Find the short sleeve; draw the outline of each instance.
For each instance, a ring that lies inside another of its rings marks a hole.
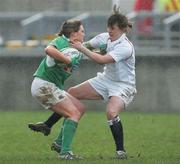
[[[57,48],[58,50],[59,48],[59,40],[60,39],[56,38],[50,42],[49,45],[51,45]]]
[[[123,45],[125,46],[121,45],[116,45],[118,46],[115,46],[113,50],[108,52],[108,54],[112,56],[112,57],[116,62],[120,62],[119,61],[128,59],[133,53],[133,47],[132,47],[128,45]]]
[[[100,48],[102,45],[106,45],[109,37],[109,34],[107,33],[102,33],[96,36],[87,42],[94,48]]]

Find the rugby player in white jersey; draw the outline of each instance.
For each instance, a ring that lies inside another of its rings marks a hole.
[[[91,51],[85,47],[81,42],[75,42],[71,45],[96,62],[100,64],[105,64],[103,73],[98,72],[96,77],[88,80],[83,83],[69,89],[67,92],[79,99],[103,99],[107,101],[107,110],[106,108],[108,122],[116,145],[116,150],[117,158],[122,159],[126,159],[127,155],[124,146],[123,128],[119,113],[123,111],[126,106],[132,101],[136,92],[135,67],[135,51],[133,46],[126,36],[126,32],[129,25],[127,18],[123,15],[119,13],[114,13],[116,14],[110,16],[108,20],[107,29],[107,33],[103,33],[97,36],[88,42],[86,44],[94,48],[106,47],[106,54],[102,55]]]
[[[132,101],[136,92],[135,67],[135,52],[133,44],[130,42],[126,36],[127,31],[131,25],[126,17],[122,14],[115,10],[115,13],[110,16],[107,23],[107,32],[98,35],[89,41],[84,44],[77,42],[73,42],[72,45],[74,47],[90,58],[94,61],[101,64],[105,64],[103,73],[98,72],[97,76],[69,89],[68,93],[79,99],[97,100],[98,99],[107,101],[107,110],[106,108],[107,115],[107,119],[115,142],[116,148],[116,154],[118,159],[127,159],[127,154],[124,147],[123,126],[120,118],[119,113],[123,111],[126,106]],[[41,132],[48,126],[42,122],[43,126],[39,126],[38,124],[32,124],[35,126],[36,130]],[[101,52],[106,53],[103,55],[99,54],[90,50],[91,49],[95,49],[99,48]],[[53,144],[53,149],[57,150],[58,145]],[[58,119],[54,119],[54,123],[58,121]],[[53,121],[51,119],[51,124]]]

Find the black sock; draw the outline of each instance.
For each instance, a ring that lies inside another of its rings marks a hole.
[[[124,148],[124,144],[123,129],[122,124],[120,120],[119,116],[117,116],[111,120],[108,121],[112,134],[113,135],[116,146],[116,151],[122,150],[120,151],[125,151]]]
[[[59,121],[59,120],[62,116],[54,112],[44,123],[50,128],[57,122]]]

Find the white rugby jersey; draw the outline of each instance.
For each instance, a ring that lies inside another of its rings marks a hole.
[[[111,41],[109,38],[109,34],[107,33],[101,33],[89,41],[92,47],[97,48],[106,47],[106,54],[107,54],[111,55],[115,62],[113,63],[105,64],[104,70],[102,74],[101,72],[100,75],[104,76],[109,79],[113,81],[121,82],[135,86],[136,81],[135,80],[135,52],[133,44],[129,41],[125,34],[125,33],[118,39],[114,41]]]

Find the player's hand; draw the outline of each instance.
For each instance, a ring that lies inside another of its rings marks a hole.
[[[74,48],[76,48],[76,49],[81,51],[81,50],[83,46],[81,42],[75,41],[77,42],[71,42],[71,46]]]

